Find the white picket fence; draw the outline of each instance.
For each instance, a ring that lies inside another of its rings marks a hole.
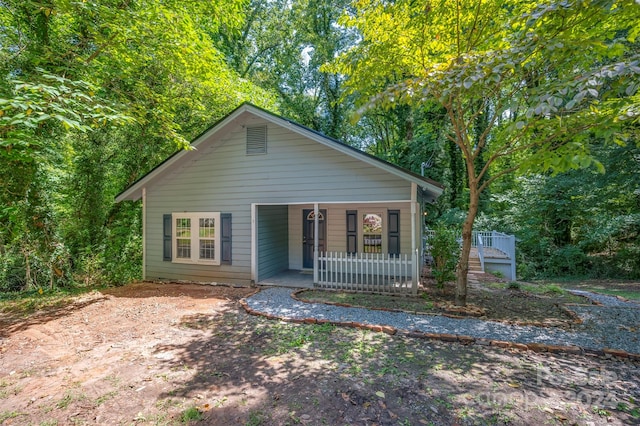
[[[318,279],[316,284],[318,288],[387,294],[417,294],[417,279],[418,275],[417,256],[403,254],[396,256],[378,253],[364,253],[350,254],[342,252],[321,252],[318,257]]]

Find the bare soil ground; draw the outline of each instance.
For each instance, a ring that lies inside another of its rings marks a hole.
[[[478,424],[527,424],[630,425],[640,423],[640,365],[627,361],[581,356],[513,352],[497,348],[449,344],[324,325],[289,324],[247,315],[236,302],[253,290],[193,285],[141,283],[76,297],[72,303],[22,318],[0,313],[0,425],[66,425],[70,424],[167,425],[186,423],[188,418],[198,418],[192,424],[230,425],[341,424],[363,425]]]

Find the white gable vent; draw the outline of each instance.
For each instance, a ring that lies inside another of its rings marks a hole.
[[[260,126],[247,127],[246,153],[247,155],[266,154],[267,152],[267,126],[266,125]]]

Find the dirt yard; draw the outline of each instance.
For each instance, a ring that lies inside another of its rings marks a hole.
[[[630,425],[640,423],[640,366],[629,361],[591,357],[514,352],[496,348],[442,343],[323,325],[295,325],[247,315],[236,302],[253,290],[195,285],[140,283],[77,297],[73,303],[21,319],[0,313],[0,425],[136,424],[163,425],[183,424],[240,425],[330,424],[377,425],[527,424]]]

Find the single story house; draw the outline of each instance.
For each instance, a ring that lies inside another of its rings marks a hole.
[[[434,202],[444,189],[440,184],[384,161],[249,103],[244,103],[191,142],[194,149],[179,151],[116,196],[116,202],[142,199],[143,229],[143,277],[147,279],[246,284],[263,283],[280,274],[299,270],[309,283],[322,287],[385,292],[416,291],[421,264],[422,214],[424,202]]]

